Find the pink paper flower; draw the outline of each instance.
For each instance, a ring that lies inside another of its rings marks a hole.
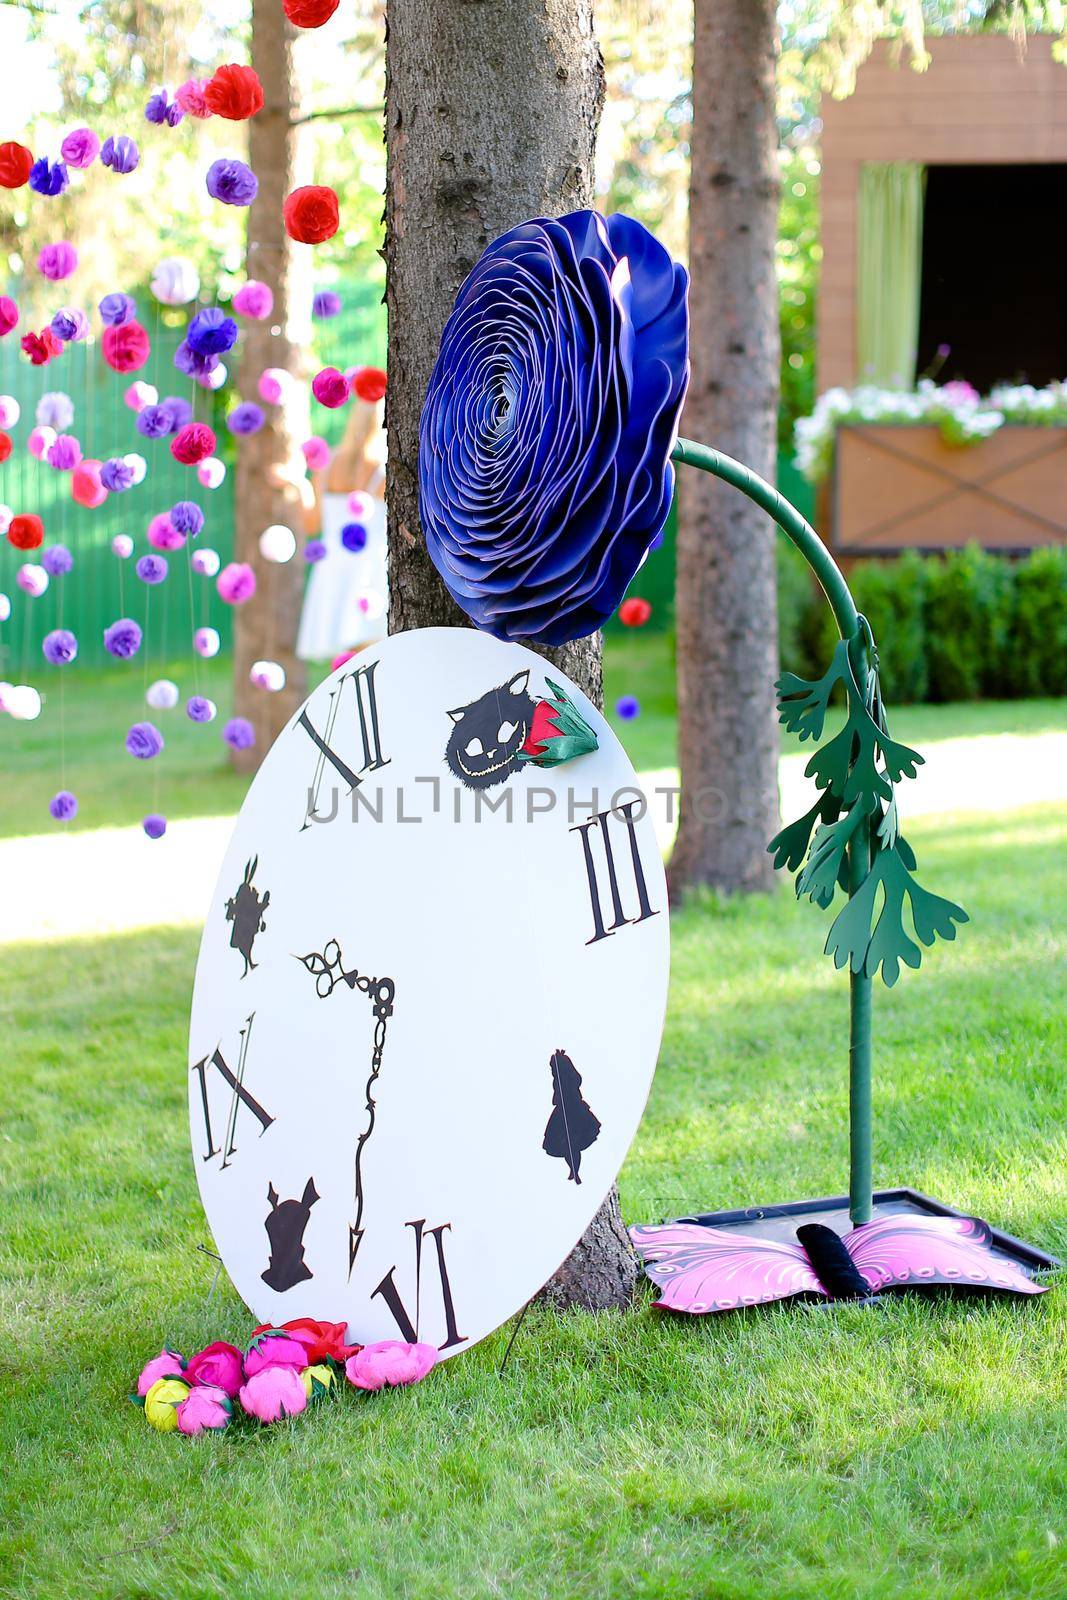
[[[142,1370],[137,1381],[136,1394],[143,1398],[154,1383],[161,1378],[170,1376],[181,1377],[184,1371],[185,1364],[181,1355],[164,1347],[157,1356],[148,1361]]]
[[[273,308],[273,293],[268,285],[257,280],[248,280],[234,295],[232,301],[233,308],[238,314],[257,320],[262,320],[269,316]]]
[[[148,526],[147,535],[148,542],[153,548],[163,551],[171,551],[182,548],[186,542],[186,535],[172,525],[168,513],[162,512],[153,516]]]
[[[239,1400],[246,1413],[265,1424],[271,1424],[287,1417],[296,1416],[306,1409],[308,1398],[300,1373],[290,1366],[268,1366],[257,1372],[239,1391]]]
[[[318,436],[313,436],[302,444],[301,449],[309,470],[319,470],[324,468],[329,464],[330,456],[329,446],[325,440]]]
[[[243,1381],[243,1354],[236,1346],[224,1341],[215,1341],[197,1353],[190,1359],[185,1371],[185,1380],[193,1385],[218,1388],[231,1398],[237,1395]]]
[[[230,1396],[222,1387],[213,1385],[202,1385],[192,1388],[187,1398],[179,1402],[175,1408],[178,1431],[186,1435],[194,1436],[206,1431],[220,1431],[228,1425],[232,1416],[232,1402]]]
[[[182,111],[194,118],[205,119],[211,116],[211,112],[207,104],[205,92],[206,84],[204,80],[190,79],[179,86],[175,92],[175,100]]]
[[[270,1367],[282,1367],[301,1372],[308,1364],[308,1352],[305,1344],[287,1334],[278,1332],[268,1332],[260,1335],[254,1339],[244,1360],[244,1373],[248,1379]]]
[[[400,1386],[416,1383],[426,1376],[438,1360],[438,1351],[430,1344],[387,1340],[368,1345],[345,1362],[346,1377],[355,1387],[369,1391],[377,1391],[386,1386]]]
[[[256,592],[256,578],[253,569],[246,563],[231,562],[223,568],[217,579],[217,590],[222,600],[227,604],[236,605],[246,602]]]

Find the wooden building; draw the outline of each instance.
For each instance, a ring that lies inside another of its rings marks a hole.
[[[998,382],[1044,385],[1067,375],[1067,68],[1054,61],[1049,37],[1031,37],[1023,49],[1004,35],[957,35],[931,40],[931,65],[918,74],[883,42],[860,71],[852,97],[822,103],[822,268],[818,312],[817,389],[870,383],[906,390],[933,368],[938,382],[964,379],[984,395]],[[1006,426],[984,443],[949,447],[932,426],[890,427],[845,426],[838,435],[827,525],[833,545],[844,553],[943,548],[974,541],[993,549],[1018,550],[1067,538],[1067,428]]]

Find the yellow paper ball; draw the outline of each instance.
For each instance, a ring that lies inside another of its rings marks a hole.
[[[145,1396],[144,1408],[146,1418],[150,1425],[161,1432],[176,1431],[177,1425],[176,1406],[187,1398],[190,1391],[189,1385],[176,1378],[164,1377],[152,1384]]]

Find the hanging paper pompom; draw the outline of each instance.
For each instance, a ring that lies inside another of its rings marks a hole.
[[[369,403],[375,403],[383,398],[387,389],[387,376],[384,370],[374,367],[361,367],[356,371],[352,381],[352,387],[358,398]]]
[[[322,243],[335,235],[339,226],[339,209],[336,193],[328,186],[312,185],[297,188],[288,195],[283,205],[283,218],[286,231],[293,240],[309,244]]]
[[[67,134],[61,143],[60,152],[63,159],[68,165],[77,169],[88,169],[100,154],[101,142],[97,134],[88,128],[78,128]]]
[[[185,340],[198,355],[218,355],[229,351],[236,342],[239,333],[235,321],[217,307],[205,307],[196,313],[190,322]]]
[[[223,388],[228,379],[228,369],[224,363],[218,360],[208,373],[200,373],[196,375],[196,381],[202,387],[213,391]]]
[[[217,159],[208,169],[206,184],[208,195],[222,203],[240,207],[250,206],[258,191],[258,181],[255,175],[245,163],[235,159]]]
[[[197,469],[197,477],[199,482],[203,487],[213,490],[218,488],[225,479],[226,471],[224,463],[214,456],[207,458],[201,462]]]
[[[214,431],[204,423],[188,423],[180,429],[171,442],[171,452],[175,459],[184,465],[194,465],[212,455],[216,447],[216,437]]]
[[[62,472],[71,472],[82,463],[83,453],[79,441],[72,435],[58,435],[46,453],[46,461],[56,470]]]
[[[325,559],[328,552],[324,541],[312,538],[306,542],[303,553],[304,559],[308,564],[315,564]]]
[[[156,404],[158,400],[158,390],[152,385],[142,380],[135,380],[125,391],[123,398],[127,406],[138,413],[147,406]]]
[[[150,722],[141,722],[131,726],[126,736],[125,747],[129,754],[139,760],[151,759],[159,755],[164,748],[165,742],[158,729]]]
[[[54,545],[45,550],[42,555],[42,564],[51,577],[58,577],[69,573],[73,567],[73,556],[67,547],[63,545]]]
[[[253,663],[249,673],[250,682],[256,687],[272,693],[277,692],[284,688],[286,681],[286,672],[279,662],[268,660],[260,660]]]
[[[135,170],[139,163],[140,155],[136,142],[126,134],[117,137],[109,136],[101,146],[100,159],[103,164],[117,173],[125,175]]]
[[[49,812],[53,819],[59,821],[66,821],[71,820],[77,815],[78,807],[77,797],[70,791],[62,790],[55,794],[49,803]]]
[[[194,118],[202,120],[210,117],[211,113],[206,100],[206,80],[190,79],[178,87],[175,93],[175,101],[185,113]]]
[[[132,481],[135,486],[143,482],[147,474],[147,464],[143,456],[135,452],[125,454],[123,459],[133,475]]]
[[[366,526],[356,521],[344,524],[341,533],[341,541],[344,548],[350,552],[357,553],[361,551],[366,547],[368,536]]]
[[[122,373],[138,370],[147,364],[151,350],[149,335],[137,320],[130,320],[120,325],[113,325],[105,328],[101,340],[101,348],[104,359],[113,370]]]
[[[100,473],[101,482],[109,492],[125,492],[134,485],[134,472],[124,458],[114,457],[103,462]]]
[[[35,192],[47,197],[54,197],[64,192],[69,186],[69,175],[65,165],[61,160],[51,164],[46,157],[40,157],[33,164],[28,176],[29,187]]]
[[[0,427],[7,429],[13,427],[18,423],[21,413],[20,403],[11,395],[0,395]]]
[[[179,125],[184,115],[183,109],[177,101],[171,101],[167,89],[156,90],[146,103],[144,111],[145,120],[156,126],[166,124],[173,127]]]
[[[321,470],[328,466],[330,459],[330,449],[328,443],[319,436],[312,436],[300,446],[309,470]]]
[[[213,658],[219,653],[221,646],[221,640],[218,631],[212,627],[205,626],[195,630],[193,637],[193,649],[200,656],[207,659]]]
[[[257,114],[264,106],[264,94],[258,75],[252,67],[236,64],[227,64],[218,68],[205,86],[205,101],[210,112],[227,120],[244,121]]]
[[[9,434],[0,429],[0,464],[6,461],[11,455],[13,448],[13,442]]]
[[[111,542],[111,551],[117,558],[125,560],[133,555],[134,543],[129,535],[120,533],[114,536]]]
[[[34,721],[40,715],[42,703],[39,692],[31,685],[18,685],[12,687],[10,694],[6,696],[8,712],[14,719],[21,721]]]
[[[254,402],[246,401],[240,403],[229,412],[226,418],[226,423],[229,430],[234,436],[247,436],[256,432],[263,426],[265,419],[262,409]]]
[[[173,550],[182,548],[186,541],[186,535],[176,528],[171,521],[168,513],[157,513],[150,521],[147,532],[148,543],[156,550]]]
[[[348,509],[356,520],[363,522],[365,525],[373,514],[374,504],[372,497],[364,491],[356,490],[349,494],[347,502]]]
[[[234,717],[227,722],[222,731],[222,736],[226,743],[236,750],[243,750],[253,747],[256,741],[254,725],[247,719],[243,717]]]
[[[71,480],[71,494],[75,502],[93,510],[103,504],[108,497],[108,491],[101,478],[102,463],[98,460],[85,458],[73,470]]]
[[[50,327],[53,334],[63,343],[79,342],[87,338],[90,328],[89,319],[82,310],[74,308],[62,308],[52,316]]]
[[[263,320],[269,316],[273,309],[273,293],[269,286],[257,280],[249,280],[233,295],[232,306],[235,311],[254,320]]]
[[[161,814],[153,813],[145,816],[142,823],[143,831],[150,840],[157,840],[165,835],[167,827],[167,819]]]
[[[78,266],[78,255],[74,246],[65,240],[43,245],[38,254],[38,269],[45,278],[54,282],[62,281],[71,276]]]
[[[198,574],[207,577],[213,577],[219,572],[221,561],[218,552],[208,547],[203,547],[194,551],[190,559],[192,570]]]
[[[9,189],[17,189],[26,184],[30,178],[34,163],[32,152],[25,146],[14,141],[6,141],[0,144],[0,186]]]
[[[50,328],[46,328],[39,334],[31,331],[21,337],[20,344],[21,349],[28,357],[33,366],[44,366],[54,357],[62,354],[64,347],[52,332]]]
[[[138,413],[135,425],[138,432],[143,438],[156,439],[168,436],[171,432],[169,415],[160,404],[148,403]]]
[[[266,528],[259,538],[259,550],[263,558],[272,563],[283,564],[292,559],[296,552],[297,541],[293,531],[284,525],[276,524]]]
[[[148,586],[154,586],[164,582],[168,575],[169,567],[164,556],[156,554],[146,554],[138,559],[135,568],[138,578]]]
[[[171,525],[181,533],[194,538],[199,535],[204,525],[204,513],[196,503],[191,501],[180,501],[173,506],[169,514]]]
[[[69,630],[60,628],[47,633],[42,642],[42,652],[46,661],[53,665],[66,665],[76,659],[78,651],[77,637]]]
[[[198,353],[186,339],[178,345],[173,358],[175,367],[186,375],[199,379],[210,375],[218,365],[220,359],[216,353]]]
[[[37,426],[30,430],[27,440],[27,448],[30,454],[39,460],[46,460],[48,451],[57,437],[54,429],[49,426]]]
[[[7,539],[16,549],[27,550],[38,548],[44,541],[44,525],[40,516],[34,513],[25,513],[14,516],[7,530]]]
[[[160,407],[167,420],[169,432],[173,434],[192,421],[193,413],[191,404],[183,396],[167,396],[160,403]]]
[[[10,297],[6,295],[0,295],[0,337],[4,336],[15,328],[19,320],[19,310],[16,302]]]
[[[227,604],[236,605],[244,603],[256,593],[256,577],[252,567],[244,563],[232,562],[222,569],[218,577],[216,586],[221,599]]]
[[[328,367],[317,372],[312,380],[312,391],[317,401],[328,408],[335,409],[345,404],[350,397],[349,385],[346,379],[336,368]]]
[[[283,9],[288,20],[295,26],[306,29],[315,29],[322,26],[336,11],[340,0],[283,0]]]
[[[145,701],[152,709],[161,710],[173,709],[177,704],[180,697],[178,687],[173,681],[166,679],[159,679],[150,684],[145,693]]]
[[[130,659],[139,651],[142,641],[142,632],[140,626],[131,618],[120,618],[108,626],[104,631],[103,642],[108,653],[119,659]]]
[[[10,507],[6,505],[0,504],[0,537],[6,536],[9,527],[15,515],[14,510]],[[4,617],[0,616],[0,621],[6,620]]]
[[[621,720],[633,720],[640,714],[640,704],[637,698],[633,696],[622,696],[617,701],[615,707],[616,713]]]
[[[315,293],[313,299],[313,316],[318,319],[327,319],[337,316],[340,312],[342,307],[341,296],[334,291],[324,290]]]
[[[652,608],[649,602],[642,598],[634,596],[623,601],[618,610],[618,616],[621,623],[628,627],[640,627],[645,625],[651,617]]]
[[[261,398],[269,404],[281,404],[292,382],[291,374],[283,368],[267,368],[260,376],[257,387]]]
[[[98,310],[104,324],[108,326],[120,326],[135,319],[137,309],[135,299],[122,291],[114,291],[104,296],[99,303]]]
[[[39,425],[63,431],[70,427],[74,420],[75,408],[69,395],[61,391],[48,391],[41,396],[35,409],[35,419]]]
[[[16,585],[31,598],[39,598],[47,591],[49,584],[49,576],[44,567],[36,563],[24,563],[18,570],[16,574]]]
[[[10,619],[11,613],[11,601],[9,597],[6,593],[0,592],[0,623],[5,623]]]
[[[186,706],[186,713],[190,720],[199,723],[203,723],[213,721],[217,715],[217,707],[213,701],[207,697],[193,694],[188,700]]]
[[[187,259],[177,257],[160,260],[154,269],[151,280],[151,289],[154,296],[160,303],[170,306],[179,306],[190,302],[198,295],[200,287],[199,274],[194,264]]]

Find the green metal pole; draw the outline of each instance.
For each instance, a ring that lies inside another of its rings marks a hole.
[[[811,525],[777,490],[743,464],[707,446],[680,438],[672,454],[673,461],[703,470],[735,487],[761,507],[776,523],[806,559],[826,595],[842,637],[856,642],[858,654],[853,663],[860,685],[866,680],[866,643],[858,638],[859,616],[843,573]],[[872,1213],[871,978],[854,972],[850,974],[850,1042],[849,1065],[850,1142],[849,1216],[854,1226],[869,1221]],[[869,822],[865,818],[849,851],[850,888],[853,893],[866,876],[870,863]]]

